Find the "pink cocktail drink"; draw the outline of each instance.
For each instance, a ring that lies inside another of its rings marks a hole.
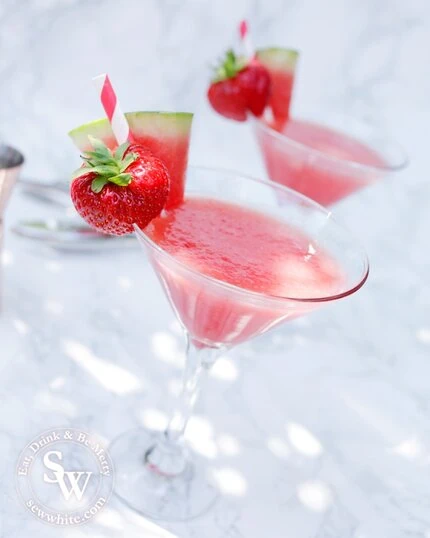
[[[271,180],[297,191],[325,206],[330,205],[380,179],[388,172],[402,168],[408,162],[402,150],[377,132],[374,126],[364,122],[357,128],[357,120],[342,118],[339,126],[337,117],[331,114],[320,123],[317,116],[311,117],[312,122],[296,118],[291,112],[290,107],[292,102],[297,63],[299,56],[298,51],[279,47],[270,47],[256,50],[244,57],[237,58],[231,50],[217,68],[207,92],[209,102],[216,112],[232,120],[241,121],[248,119],[253,123],[256,136],[265,162],[268,175]],[[241,24],[240,34],[244,42],[248,32],[243,33]]]
[[[282,321],[297,317],[314,308],[318,303],[304,303],[297,300],[310,296],[315,297],[333,296],[341,290],[344,283],[342,270],[333,258],[302,232],[277,219],[248,208],[214,199],[198,197],[190,197],[179,207],[153,220],[146,230],[147,236],[163,250],[194,273],[194,278],[182,273],[178,266],[172,268],[167,261],[160,258],[155,259],[155,265],[182,322],[195,339],[202,343],[229,345],[237,344],[265,331]],[[224,285],[214,287],[198,274],[217,280]],[[251,293],[245,300],[241,294],[231,293],[235,287]],[[278,304],[279,297],[283,302]]]
[[[322,305],[349,295],[358,290],[367,279],[368,267],[366,256],[347,231],[323,207],[293,191],[276,184],[221,170],[199,168],[188,170],[184,200],[179,206],[166,210],[147,225],[143,230],[135,226],[137,237],[144,248],[174,310],[185,331],[188,341],[182,393],[176,410],[162,435],[143,429],[126,433],[116,439],[110,449],[114,459],[117,472],[116,494],[129,506],[141,513],[162,519],[188,519],[204,512],[212,505],[217,496],[208,467],[198,458],[191,458],[183,443],[183,435],[197,398],[201,377],[225,351],[282,323],[307,313]]]
[[[402,167],[405,163],[400,154],[394,155],[394,146],[379,138],[368,142],[346,132],[313,122],[290,118],[281,130],[274,129],[267,121],[255,121],[255,131],[270,179],[299,192],[324,205],[330,205],[366,186],[378,181],[388,172]]]

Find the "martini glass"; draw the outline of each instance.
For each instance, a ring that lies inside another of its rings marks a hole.
[[[0,143],[0,259],[3,246],[4,224],[3,217],[13,189],[19,175],[24,159],[23,155],[17,150],[9,146]],[[0,274],[0,310],[1,308],[1,276]],[[0,272],[1,270],[1,263],[0,265]]]
[[[296,297],[282,297],[249,290],[210,276],[172,255],[151,239],[149,232],[136,227],[136,233],[187,336],[187,354],[183,383],[183,391],[166,431],[161,434],[143,429],[127,432],[114,440],[110,448],[116,471],[116,494],[132,509],[153,519],[166,520],[188,520],[208,510],[216,500],[218,493],[213,481],[209,467],[195,454],[191,454],[184,443],[184,433],[198,395],[202,380],[219,355],[227,350],[284,322],[310,312],[323,305],[352,294],[364,284],[368,275],[368,262],[365,254],[346,229],[335,220],[330,212],[298,193],[272,182],[265,181],[222,170],[199,168],[190,168],[187,175],[185,199],[190,201],[195,198],[235,205],[271,218],[270,223],[276,222],[298,231],[309,241],[309,253],[319,249],[327,253],[341,271],[342,277],[332,294],[319,293],[315,288],[305,289]],[[224,220],[214,219],[221,232]],[[284,278],[295,277],[287,272]]]
[[[347,196],[387,176],[404,168],[408,162],[407,156],[401,147],[373,125],[347,116],[333,114],[325,115],[318,113],[302,120],[290,119],[282,132],[272,128],[269,122],[263,119],[252,119],[254,132],[265,162],[268,175],[270,179],[297,191],[325,206],[335,203]]]

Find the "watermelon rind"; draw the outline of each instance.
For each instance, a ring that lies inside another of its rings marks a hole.
[[[160,136],[164,137],[169,136],[176,137],[189,135],[193,118],[193,113],[183,112],[176,112],[138,111],[136,112],[130,112],[125,114],[131,130],[137,137],[142,134],[156,138]],[[103,140],[114,136],[109,122],[107,118],[102,118],[87,123],[73,129],[68,133],[75,145],[81,150],[87,149],[89,145],[88,134]]]
[[[294,71],[298,60],[299,54],[298,50],[275,47],[271,47],[257,50],[257,57],[263,64],[270,68],[282,70]]]

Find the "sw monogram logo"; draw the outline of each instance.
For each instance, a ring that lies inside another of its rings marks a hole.
[[[43,462],[46,468],[52,471],[53,478],[46,473],[44,473],[43,478],[45,483],[58,484],[65,500],[69,501],[73,494],[77,500],[81,501],[93,472],[87,471],[66,471],[61,463],[54,461],[54,456],[58,461],[62,461],[63,455],[61,451],[48,451],[43,458]]]
[[[114,477],[114,470],[110,456],[98,438],[79,429],[62,427],[49,430],[38,435],[22,450],[17,463],[15,477],[17,492],[27,510],[40,521],[54,526],[67,527],[84,524],[97,516],[107,503],[112,493]]]

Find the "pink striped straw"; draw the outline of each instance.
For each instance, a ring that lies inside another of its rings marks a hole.
[[[120,107],[117,97],[109,78],[108,74],[102,74],[92,79],[100,97],[101,102],[112,128],[112,130],[118,144],[120,145],[127,141],[131,142],[132,138],[129,126],[126,118]]]
[[[245,19],[240,22],[239,27],[239,32],[241,40],[246,56],[250,59],[255,56],[255,50],[251,40],[248,22]]]

